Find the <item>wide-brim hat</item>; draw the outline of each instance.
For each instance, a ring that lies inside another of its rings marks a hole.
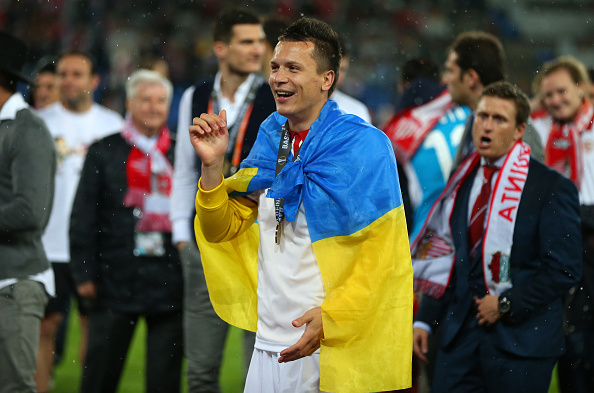
[[[22,69],[25,62],[28,49],[25,43],[17,38],[3,31],[0,31],[0,71],[1,71],[27,83],[31,84],[32,83],[30,79],[22,73]]]

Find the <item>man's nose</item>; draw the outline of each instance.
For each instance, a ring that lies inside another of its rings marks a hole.
[[[286,73],[283,69],[284,68],[279,68],[276,73],[274,73],[273,81],[276,83],[283,83],[287,81],[288,79]]]

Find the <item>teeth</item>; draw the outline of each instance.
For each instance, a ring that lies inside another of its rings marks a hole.
[[[277,95],[281,97],[288,97],[292,95],[292,93],[282,92],[278,92]]]

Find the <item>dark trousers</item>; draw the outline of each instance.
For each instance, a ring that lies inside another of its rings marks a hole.
[[[121,314],[102,310],[90,312],[88,352],[86,356],[81,386],[81,393],[112,393],[116,392],[131,340],[140,315],[134,314]],[[146,393],[172,393],[180,391],[180,385],[183,351],[182,312],[155,314],[144,316],[147,326],[146,361]]]
[[[184,328],[185,340],[184,344],[187,363],[187,376],[189,393],[220,393],[219,376],[225,342],[228,331],[228,324],[220,319],[214,310],[210,300],[198,248],[195,242],[189,242],[180,253],[184,278]],[[255,333],[244,331],[244,379],[245,377],[254,347]]]
[[[566,336],[566,352],[559,360],[558,367],[559,385],[561,393],[589,393],[594,392],[594,333],[590,330],[580,331],[576,331]]]
[[[469,314],[461,331],[447,349],[440,349],[437,355],[432,389],[432,393],[497,393],[501,392],[512,393],[548,393],[552,372],[557,358],[533,358],[521,357],[502,351],[494,346],[488,332],[489,328],[479,327],[475,316]]]

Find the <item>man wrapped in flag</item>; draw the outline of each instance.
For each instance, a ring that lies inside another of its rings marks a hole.
[[[202,174],[197,195],[195,228],[211,300],[221,318],[236,326],[258,332],[244,392],[367,392],[408,388],[411,382],[412,330],[412,273],[405,220],[391,143],[383,133],[355,116],[343,113],[328,97],[334,89],[340,62],[340,51],[336,33],[326,23],[303,17],[289,27],[279,38],[271,63],[270,85],[278,108],[262,125],[256,142],[240,170],[232,178],[222,179],[222,160],[228,141],[225,112],[200,115],[190,128],[191,141],[202,162]]]

